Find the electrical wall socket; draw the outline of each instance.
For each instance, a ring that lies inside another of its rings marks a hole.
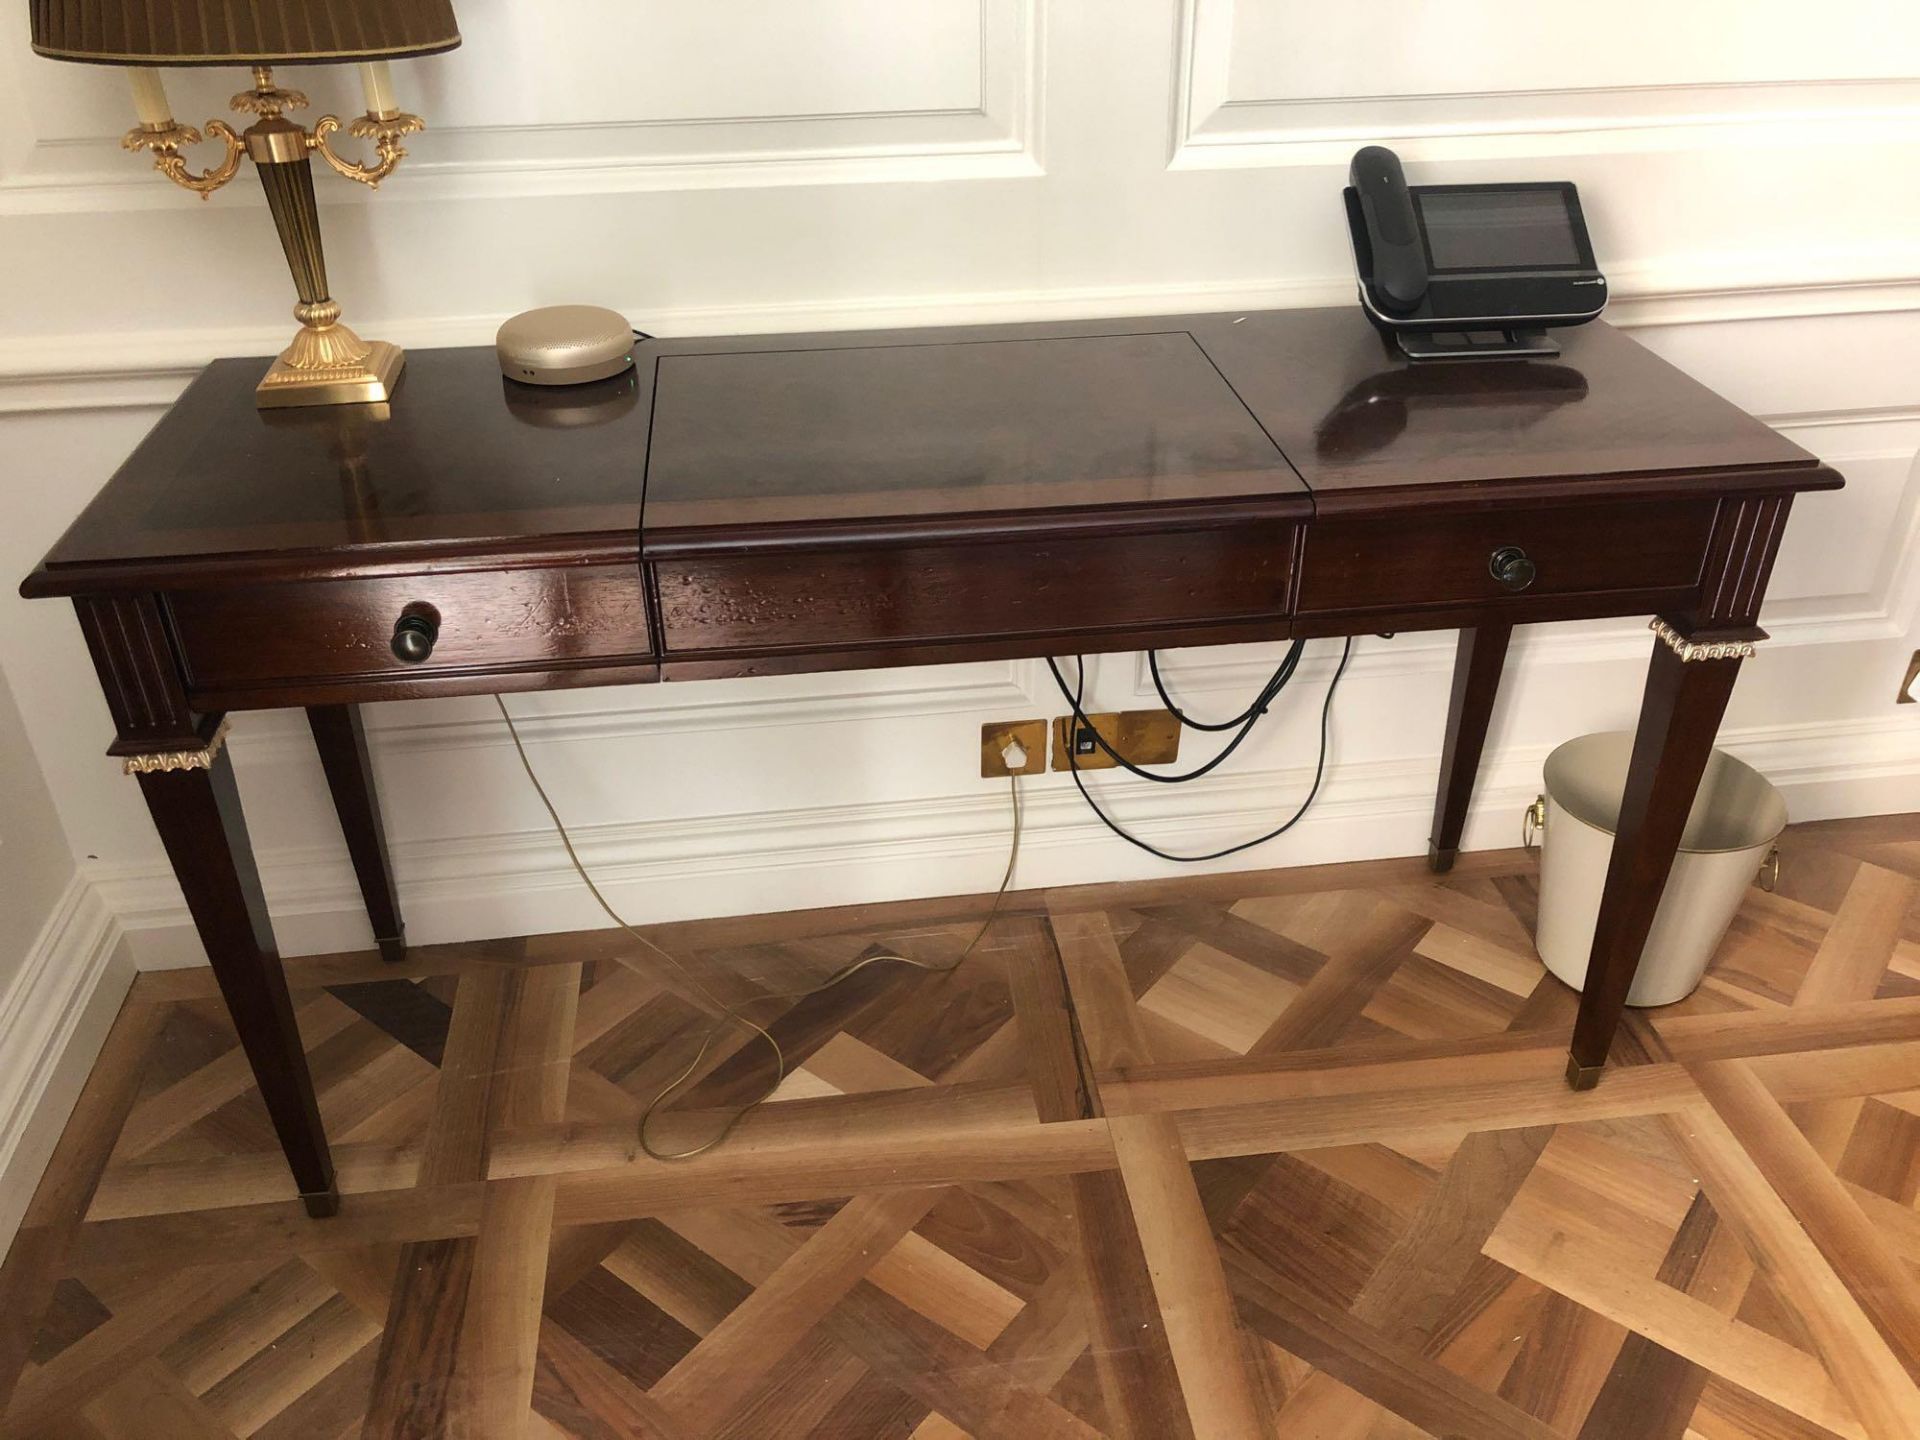
[[[1182,727],[1170,710],[1152,710],[1091,714],[1087,717],[1099,735],[1124,757],[1136,765],[1170,764],[1177,760]],[[1114,768],[1117,762],[1089,736],[1078,732],[1082,729],[1071,715],[1056,717],[1053,723],[1053,769],[1057,772],[1072,768],[1083,770]],[[1074,745],[1071,763],[1068,744]]]
[[[1920,651],[1916,651],[1910,662],[1900,691],[1897,697],[1897,703],[1920,703]]]
[[[987,722],[981,728],[981,778],[1005,777],[1011,774],[1037,774],[1045,772],[1047,761],[1047,723],[1043,718],[1009,722]],[[1025,757],[1018,766],[1010,767],[1005,755],[1008,742],[1017,743]]]

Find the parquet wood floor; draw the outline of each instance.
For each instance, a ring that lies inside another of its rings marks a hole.
[[[360,954],[288,962],[347,1201],[335,1221],[304,1217],[206,971],[146,974],[134,988],[0,1274],[0,1433],[23,1440],[335,1440],[339,1437],[801,1437],[1462,1440],[1914,1440],[1920,1413],[1920,816],[1806,826],[1789,833],[1780,893],[1752,893],[1701,991],[1634,1022],[1601,1086],[1576,1095],[1560,1075],[1574,1000],[1532,958],[1532,861],[1516,852],[1472,856],[1442,881],[1407,861],[1015,895],[979,951],[949,975],[873,966],[832,994],[760,1010],[799,1069],[719,1150],[676,1164],[639,1156],[635,1123],[645,1097],[686,1062],[705,1023],[701,999],[614,931],[421,949],[397,969]],[[878,944],[938,962],[957,953],[985,902],[967,899],[662,926],[649,934],[733,997],[799,988]],[[687,1144],[761,1084],[765,1054],[729,1035],[662,1130]]]

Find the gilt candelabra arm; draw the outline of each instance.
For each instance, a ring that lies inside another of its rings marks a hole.
[[[439,54],[461,44],[450,0],[134,0],[34,0],[27,8],[33,51],[56,60],[125,66],[139,125],[122,142],[129,152],[150,151],[155,168],[178,186],[205,199],[234,180],[245,158],[257,173],[293,281],[299,330],[255,388],[259,407],[389,404],[404,365],[404,353],[396,344],[363,339],[341,321],[341,306],[330,296],[314,177],[316,155],[340,176],[375,188],[407,155],[403,141],[425,122],[400,108],[389,67],[392,61]],[[226,65],[249,65],[253,84],[230,99],[231,109],[250,117],[234,126],[215,119],[199,129],[174,119],[163,78],[166,68]],[[309,105],[304,92],[274,82],[276,62],[328,64],[357,62],[367,113],[349,122],[328,114],[310,128],[288,115]],[[207,169],[194,168],[187,153],[204,139],[226,150]],[[342,129],[366,143],[365,162],[334,150]]]
[[[221,119],[207,121],[206,132],[223,142],[227,150],[224,159],[212,168],[196,175],[179,152],[184,148],[201,142],[202,132],[191,125],[139,126],[127,132],[122,141],[123,148],[132,151],[150,150],[154,152],[154,167],[177,184],[205,199],[234,179],[246,150],[245,141]]]
[[[399,111],[383,114],[366,113],[352,122],[349,131],[354,137],[373,141],[379,159],[373,166],[352,161],[338,154],[329,143],[328,137],[338,131],[343,123],[332,114],[321,117],[314,125],[310,144],[336,172],[345,177],[375,188],[394,170],[407,153],[401,142],[404,137],[425,129],[425,122],[419,116]]]
[[[204,132],[173,119],[157,67],[132,67],[129,72],[141,124],[123,139],[127,150],[152,150],[156,167],[177,184],[205,198],[235,178],[243,156],[254,162],[299,298],[293,312],[301,327],[258,385],[255,399],[263,407],[349,403],[382,403],[389,400],[405,356],[393,343],[364,340],[340,321],[341,308],[329,291],[313,177],[315,151],[339,175],[376,188],[405,158],[404,138],[425,128],[424,120],[397,107],[384,59],[361,66],[368,110],[344,128],[375,148],[372,164],[347,158],[334,150],[329,139],[344,127],[338,115],[325,115],[310,130],[288,115],[310,104],[304,92],[276,84],[270,64],[252,65],[252,86],[230,98],[232,110],[255,117],[240,133],[219,119],[207,122]],[[202,140],[204,134],[225,144],[225,159],[205,172],[194,172],[180,152]]]

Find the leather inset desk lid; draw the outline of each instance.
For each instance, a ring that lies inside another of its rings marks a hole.
[[[1187,502],[1251,496],[1301,496],[1305,486],[1186,330],[1154,329],[1143,333],[931,343],[855,344],[842,348],[777,348],[663,356],[658,364],[645,519],[648,532],[698,526],[825,522]]]

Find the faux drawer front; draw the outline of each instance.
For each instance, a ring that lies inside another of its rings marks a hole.
[[[751,649],[833,648],[1226,621],[1284,615],[1296,529],[1291,523],[1264,523],[1229,529],[1087,538],[906,545],[670,558],[654,562],[663,638],[669,654]]]
[[[1715,508],[1713,500],[1489,511],[1420,517],[1417,522],[1387,517],[1322,518],[1314,523],[1305,548],[1299,607],[1301,615],[1422,609],[1513,600],[1670,591],[1697,584]],[[1506,562],[1506,581],[1496,574],[1496,555]]]
[[[218,691],[283,681],[422,676],[649,657],[651,649],[638,566],[622,564],[291,583],[247,589],[174,592],[169,602],[193,689]],[[402,662],[391,649],[396,622],[408,606],[430,605],[440,618],[431,653],[419,663]]]

